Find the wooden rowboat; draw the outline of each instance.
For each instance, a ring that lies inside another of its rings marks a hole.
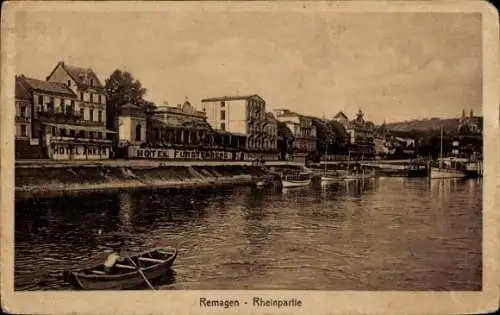
[[[65,281],[73,285],[76,289],[91,290],[117,290],[134,288],[145,284],[144,278],[140,274],[135,266],[126,259],[117,264],[109,274],[104,271],[104,265],[101,264],[73,271],[64,271],[64,277]],[[177,254],[177,250],[173,248],[156,248],[149,251],[140,253],[134,256],[130,256],[134,263],[138,266],[149,281],[151,281],[162,276],[170,269],[176,258]]]

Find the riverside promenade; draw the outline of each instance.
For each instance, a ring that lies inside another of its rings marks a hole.
[[[91,166],[100,167],[104,166],[113,167],[148,167],[175,166],[251,166],[255,165],[255,162],[249,161],[193,161],[171,160],[146,160],[136,159],[94,160],[96,161],[83,160],[79,161],[75,160],[68,161],[64,160],[36,159],[29,160],[16,160],[15,164],[17,168],[60,167],[93,167]],[[265,166],[303,166],[305,163],[293,161],[266,161]]]
[[[17,160],[15,167],[15,192],[18,197],[31,197],[49,194],[102,190],[112,190],[150,188],[185,188],[208,187],[231,185],[251,185],[270,175],[268,167],[304,167],[303,163],[288,161],[271,161],[265,162],[264,166],[251,161],[188,161],[116,160],[80,161],[32,160]]]

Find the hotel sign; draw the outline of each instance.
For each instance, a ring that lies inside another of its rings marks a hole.
[[[51,159],[58,160],[96,160],[109,159],[110,155],[110,147],[105,145],[76,144],[71,145],[67,144],[52,144],[50,148],[49,153]]]
[[[175,160],[241,160],[244,153],[242,152],[212,151],[183,150],[169,149],[140,148],[131,146],[129,149],[129,158],[152,159]]]

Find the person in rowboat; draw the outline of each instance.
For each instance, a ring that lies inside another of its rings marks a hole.
[[[104,271],[109,274],[113,269],[116,264],[125,260],[125,258],[120,255],[121,250],[123,245],[123,243],[119,243],[118,245],[114,246],[113,245],[112,251],[108,256],[105,261],[104,264]]]

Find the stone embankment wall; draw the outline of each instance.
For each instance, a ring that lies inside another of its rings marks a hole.
[[[258,166],[236,165],[205,166],[199,165],[171,166],[130,166],[86,165],[60,165],[56,167],[52,165],[39,165],[35,167],[16,167],[15,174],[16,195],[27,196],[49,192],[60,192],[94,190],[163,187],[168,188],[183,187],[187,188],[192,187],[244,184],[254,183],[267,174],[266,169]]]

